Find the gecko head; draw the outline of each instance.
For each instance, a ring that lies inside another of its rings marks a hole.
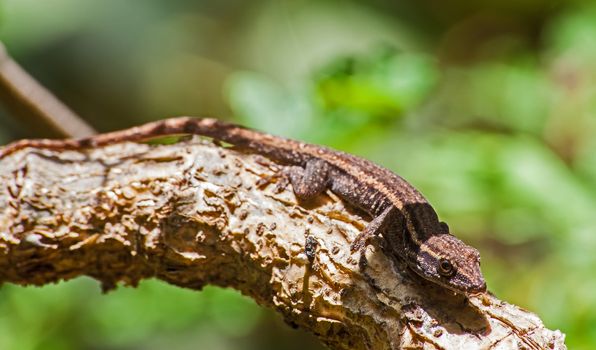
[[[448,233],[440,233],[442,234],[432,235],[422,242],[416,250],[415,263],[412,269],[426,279],[459,293],[467,294],[473,294],[484,293],[486,290],[486,284],[480,268],[480,256],[477,250],[467,245],[459,239]]]

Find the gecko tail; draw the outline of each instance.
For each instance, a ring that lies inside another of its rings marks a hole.
[[[229,143],[238,147],[254,151],[279,161],[295,164],[302,162],[301,155],[293,150],[298,149],[303,146],[300,142],[281,138],[213,118],[199,118],[183,116],[148,123],[127,129],[100,134],[78,139],[53,140],[55,139],[19,140],[0,149],[0,159],[5,157],[17,151],[28,147],[55,150],[73,150],[100,147],[121,142],[140,142],[167,136],[190,134],[204,136]]]

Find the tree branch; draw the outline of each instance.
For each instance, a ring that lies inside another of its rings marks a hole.
[[[279,183],[271,179],[279,166],[260,156],[247,154],[194,139],[171,145],[153,145],[126,143],[91,150],[62,152],[29,148],[18,151],[0,160],[0,282],[40,285],[85,275],[98,279],[106,291],[120,282],[135,286],[141,279],[155,277],[175,285],[195,289],[210,284],[238,289],[258,302],[279,312],[288,323],[314,332],[331,349],[565,349],[563,333],[546,329],[535,315],[488,295],[467,300],[414,276],[402,263],[386,258],[380,240],[367,249],[366,260],[350,253],[349,244],[369,220],[328,192],[312,203],[297,204],[291,188],[279,188]]]

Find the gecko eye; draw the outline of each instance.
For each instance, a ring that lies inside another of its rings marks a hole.
[[[446,259],[440,259],[438,265],[438,269],[437,269],[439,274],[445,277],[450,277],[454,275],[455,271],[455,269],[453,265]]]

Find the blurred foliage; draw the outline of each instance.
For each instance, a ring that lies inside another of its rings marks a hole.
[[[596,343],[596,253],[596,6],[587,1],[489,1],[485,2],[349,1],[179,1],[173,2],[147,1],[3,0],[0,36],[17,59],[46,85],[102,131],[169,116],[213,114],[278,134],[320,143],[365,156],[400,173],[423,192],[456,234],[480,249],[490,290],[500,297],[537,313],[549,326],[566,332],[569,349],[592,349]],[[233,291],[211,288],[198,293],[147,280],[137,289],[122,288],[102,297],[96,283],[80,279],[38,289],[4,286],[0,291],[0,349],[126,349],[189,348],[230,349],[316,348],[313,339],[283,326],[279,320]],[[25,128],[1,113],[0,142],[28,135]]]
[[[410,110],[428,95],[429,90],[436,83],[437,71],[430,58],[425,56],[405,53],[401,54],[375,55],[366,60],[357,60],[349,58],[337,62],[317,80],[317,93],[327,112],[335,111],[341,114],[357,111],[364,116],[392,118]]]

